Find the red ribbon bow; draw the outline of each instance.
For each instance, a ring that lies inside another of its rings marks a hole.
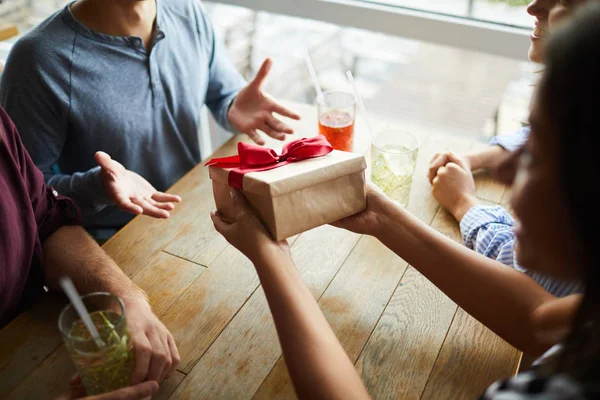
[[[228,175],[228,182],[229,186],[242,190],[243,176],[249,172],[257,172],[264,171],[281,167],[290,163],[323,156],[328,154],[334,149],[322,134],[312,138],[304,138],[293,141],[287,144],[283,147],[281,155],[278,155],[275,150],[251,144],[243,143],[238,143],[238,155],[229,157],[212,159],[205,164],[205,166],[214,166],[220,168],[233,168]]]

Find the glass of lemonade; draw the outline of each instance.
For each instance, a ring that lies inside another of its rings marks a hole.
[[[354,96],[349,93],[338,91],[334,91],[324,93],[324,101],[317,97],[319,125],[319,130],[320,134],[324,135],[334,149],[344,151],[351,152],[353,148],[354,129],[354,125],[356,113],[356,102]]]
[[[88,395],[95,395],[105,393],[126,387],[130,384],[131,376],[135,362],[135,357],[127,326],[124,304],[119,298],[108,293],[93,293],[81,297],[105,345],[102,349],[95,342],[72,305],[67,305],[60,314],[59,321],[59,328],[64,342]]]
[[[371,158],[372,166],[371,175],[373,183],[379,187],[386,195],[404,207],[407,207],[409,199],[412,181],[415,170],[419,147],[419,141],[414,135],[399,131],[390,130],[377,133],[372,139],[371,152]]]

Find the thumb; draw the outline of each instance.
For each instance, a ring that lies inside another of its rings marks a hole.
[[[253,80],[251,81],[250,85],[255,87],[259,90],[261,88],[265,80],[271,69],[273,63],[271,59],[267,58],[263,63],[257,73]]]
[[[95,160],[100,167],[108,172],[113,172],[112,169],[112,159],[109,154],[106,153],[101,151],[97,151],[94,156]]]
[[[236,221],[240,220],[244,215],[248,214],[252,215],[252,214],[244,197],[241,192],[236,189],[232,188],[231,187],[230,192],[232,200],[232,205],[235,216]]]
[[[448,156],[449,161],[454,163],[458,165],[462,168],[466,170],[468,170],[470,169],[465,163],[463,159],[452,152],[450,152],[449,151]]]

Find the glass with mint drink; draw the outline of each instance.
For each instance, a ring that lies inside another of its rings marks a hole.
[[[404,207],[408,205],[413,177],[415,170],[419,147],[419,142],[417,138],[411,134],[399,131],[390,130],[377,133],[372,139],[371,154],[371,176],[373,183],[379,187],[386,195]]]
[[[91,318],[98,331],[104,345],[95,341],[73,307],[69,305],[64,308],[59,318],[59,327],[62,337],[72,361],[80,377],[88,395],[95,395],[105,393],[129,386],[135,362],[133,347],[127,327],[124,305],[119,298],[108,293],[93,293],[82,297],[83,302],[90,313]]]

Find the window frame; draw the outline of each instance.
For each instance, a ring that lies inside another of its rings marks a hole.
[[[526,62],[531,29],[499,23],[483,21],[468,17],[452,16],[433,12],[416,10],[400,6],[379,4],[372,0],[218,0],[214,2],[278,14],[322,21],[338,25],[362,29],[422,41],[500,56]]]

